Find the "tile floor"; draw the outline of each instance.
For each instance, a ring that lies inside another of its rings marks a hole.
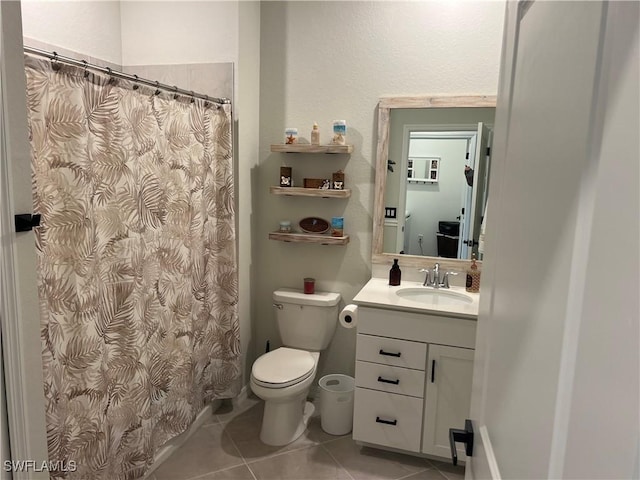
[[[148,480],[343,480],[463,480],[464,468],[445,463],[359,446],[352,439],[350,434],[345,436],[333,436],[322,431],[319,417],[313,417],[305,434],[293,443],[283,447],[273,447],[262,444],[259,439],[263,402],[256,398],[249,398],[239,405],[225,404],[181,447],[149,476]]]

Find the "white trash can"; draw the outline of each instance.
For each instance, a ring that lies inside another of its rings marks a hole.
[[[352,430],[353,418],[353,408],[355,383],[354,378],[346,375],[338,374],[325,375],[319,380],[320,392],[320,406],[321,426],[324,431],[333,435],[343,435],[348,433]]]

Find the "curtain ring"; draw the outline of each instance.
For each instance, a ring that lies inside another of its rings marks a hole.
[[[194,103],[195,101],[195,95],[194,91],[190,91],[191,98],[190,103]]]
[[[53,53],[52,64],[52,70],[57,71],[61,70],[61,66],[58,62],[58,56],[57,52],[54,51]]]
[[[159,96],[161,92],[159,86],[159,81],[155,81],[156,91],[155,90],[154,95]]]
[[[176,100],[179,98],[178,91],[178,87],[174,85],[173,88],[174,92],[173,99]]]
[[[88,70],[88,63],[85,59],[81,60],[84,66],[84,69],[83,74],[84,78],[88,78],[89,74]]]
[[[139,77],[135,74],[132,76],[135,78],[133,87],[132,88],[134,91],[138,89],[139,87],[138,82],[137,84]]]
[[[209,107],[210,105],[209,100],[210,100],[208,96],[209,95],[205,95],[205,102],[204,104],[205,108]]]
[[[112,69],[109,67],[105,67],[108,73],[109,78],[108,80],[108,84],[111,84],[109,85],[115,84],[115,80],[112,75]]]

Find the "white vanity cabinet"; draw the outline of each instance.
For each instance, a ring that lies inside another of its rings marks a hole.
[[[361,443],[415,453],[450,458],[449,428],[463,428],[465,419],[469,416],[476,324],[475,319],[450,317],[360,306],[356,352],[355,390],[353,439]],[[465,456],[463,448],[459,448],[458,453],[461,458]]]

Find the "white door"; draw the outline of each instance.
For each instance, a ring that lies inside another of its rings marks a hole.
[[[488,218],[476,346],[471,413],[475,434],[474,453],[468,460],[466,478],[638,478],[639,450],[639,283],[640,245],[639,237],[640,119],[638,24],[640,10],[638,2],[527,2],[508,2],[491,176],[492,211]]]
[[[422,452],[428,454],[447,458],[450,454],[449,429],[455,425],[464,426],[465,419],[469,417],[474,353],[472,349],[430,344],[428,352],[427,375]],[[457,444],[458,458],[464,459],[464,446]]]
[[[47,460],[47,451],[39,316],[36,271],[35,241],[33,232],[14,233],[14,214],[32,213],[30,151],[26,120],[26,97],[20,9],[20,2],[0,2],[0,21],[1,25],[0,46],[0,221],[0,320],[2,324],[2,350],[3,356],[11,459],[16,465],[13,474],[13,479],[49,479],[46,469],[42,469],[42,462]],[[39,469],[34,469],[34,465],[25,462],[35,462]],[[3,456],[8,453],[3,448]]]

